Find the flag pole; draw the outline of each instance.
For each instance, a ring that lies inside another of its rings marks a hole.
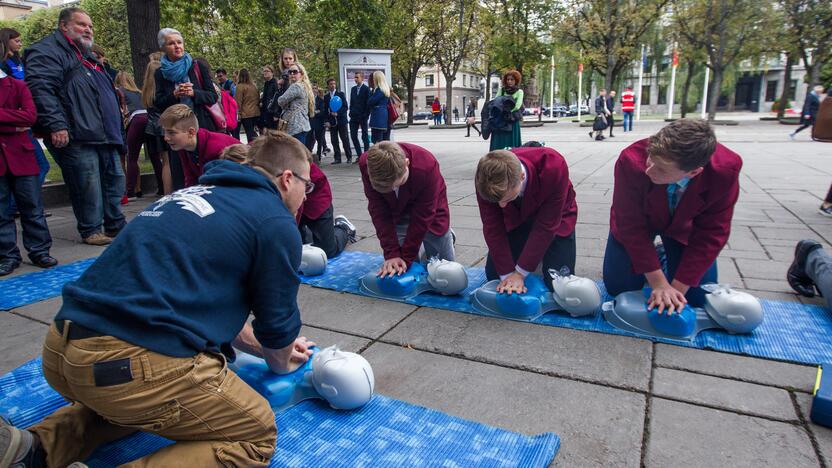
[[[636,95],[637,99],[636,110],[636,121],[640,121],[640,116],[642,97],[643,75],[644,68],[645,64],[645,47],[642,43],[641,50],[641,58],[639,64],[639,68],[638,89]]]
[[[580,123],[581,116],[582,88],[582,76],[583,72],[582,53],[581,54],[581,60],[578,67],[578,91],[577,114],[577,119]]]
[[[703,92],[702,105],[701,118],[706,120],[707,116],[708,89],[710,69],[706,63],[705,76],[704,87]]]
[[[549,113],[549,117],[552,118],[553,116],[554,94],[554,77],[555,73],[554,54],[551,55],[550,76],[550,86]]]
[[[674,103],[675,85],[677,66],[678,68],[678,55],[676,47],[676,43],[674,43],[672,59],[672,66],[671,81],[668,98],[668,113],[667,118],[670,119],[672,118]]]

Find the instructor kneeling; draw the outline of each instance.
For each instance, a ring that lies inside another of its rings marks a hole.
[[[308,149],[286,133],[268,132],[251,145],[249,166],[221,160],[208,163],[198,185],[168,195],[139,214],[79,280],[69,284],[63,290],[63,305],[46,338],[43,354],[43,371],[49,384],[72,403],[26,431],[7,426],[0,428],[0,460],[7,457],[33,467],[45,460],[48,466],[63,466],[87,458],[97,446],[140,429],[178,441],[127,466],[266,466],[275,449],[276,433],[274,414],[266,401],[225,366],[234,355],[231,346],[264,357],[272,371],[285,374],[308,360],[312,343],[298,336],[301,322],[296,300],[302,246],[294,215],[304,200],[309,177]],[[246,322],[250,311],[255,318],[250,327]]]

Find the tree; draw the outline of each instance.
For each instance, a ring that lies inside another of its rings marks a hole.
[[[126,0],[128,26],[131,54],[131,60],[137,85],[141,87],[143,83],[145,70],[149,61],[148,55],[159,50],[157,39],[157,34],[160,29],[160,9],[159,0]]]
[[[445,122],[450,121],[453,83],[456,75],[467,56],[467,49],[477,12],[477,0],[454,0],[450,5],[445,4],[433,9],[432,16],[435,20],[436,28],[429,35],[434,47],[433,54],[440,69],[446,81],[446,99]]]
[[[484,8],[490,12],[489,19],[493,22],[492,29],[493,38],[491,42],[492,52],[492,59],[500,69],[513,68],[522,74],[526,68],[532,68],[545,62],[549,58],[550,45],[543,41],[545,37],[550,35],[550,25],[558,10],[557,5],[553,0],[486,0]]]
[[[389,42],[395,49],[392,59],[392,65],[394,76],[398,77],[404,84],[406,88],[407,110],[408,114],[407,123],[413,124],[414,92],[419,70],[427,63],[433,50],[428,35],[428,27],[430,20],[424,13],[434,10],[428,7],[431,1],[403,0],[394,0],[389,28]]]
[[[561,24],[560,30],[572,43],[583,51],[585,63],[605,78],[605,88],[612,89],[617,82],[620,75],[629,67],[639,54],[643,37],[662,14],[670,0],[643,0],[638,2],[627,0],[568,0],[566,9],[575,13],[566,16]]]
[[[803,61],[806,67],[807,83],[811,87],[819,83],[821,66],[832,58],[832,48],[830,44],[832,40],[832,3],[828,0],[779,0],[779,5],[783,12],[788,40],[792,46],[788,50],[794,50]]]
[[[674,0],[674,21],[678,28],[678,33],[690,44],[705,51],[708,58],[707,66],[712,70],[713,74],[708,93],[708,120],[714,120],[716,113],[716,107],[720,97],[725,73],[728,68],[747,58],[758,57],[765,48],[766,41],[769,37],[766,25],[766,20],[770,13],[770,4],[753,0]]]

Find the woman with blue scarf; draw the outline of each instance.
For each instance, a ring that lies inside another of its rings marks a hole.
[[[213,86],[211,71],[205,65],[195,62],[190,55],[185,51],[183,38],[180,32],[171,28],[163,28],[157,35],[158,42],[163,54],[160,67],[155,73],[156,88],[154,104],[160,113],[175,104],[186,104],[194,111],[200,127],[210,131],[217,131],[216,126],[207,108],[216,103],[218,98]]]

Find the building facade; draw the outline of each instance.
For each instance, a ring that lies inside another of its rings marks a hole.
[[[22,17],[30,13],[34,10],[51,6],[47,0],[0,0],[0,20],[9,20]]]
[[[461,67],[453,80],[452,99],[449,107],[446,101],[446,79],[437,65],[425,65],[418,72],[414,92],[414,113],[430,112],[434,98],[439,98],[439,102],[452,110],[457,107],[461,119],[463,117],[469,102],[478,100],[484,94],[484,80],[482,75],[476,73],[465,67]]]

